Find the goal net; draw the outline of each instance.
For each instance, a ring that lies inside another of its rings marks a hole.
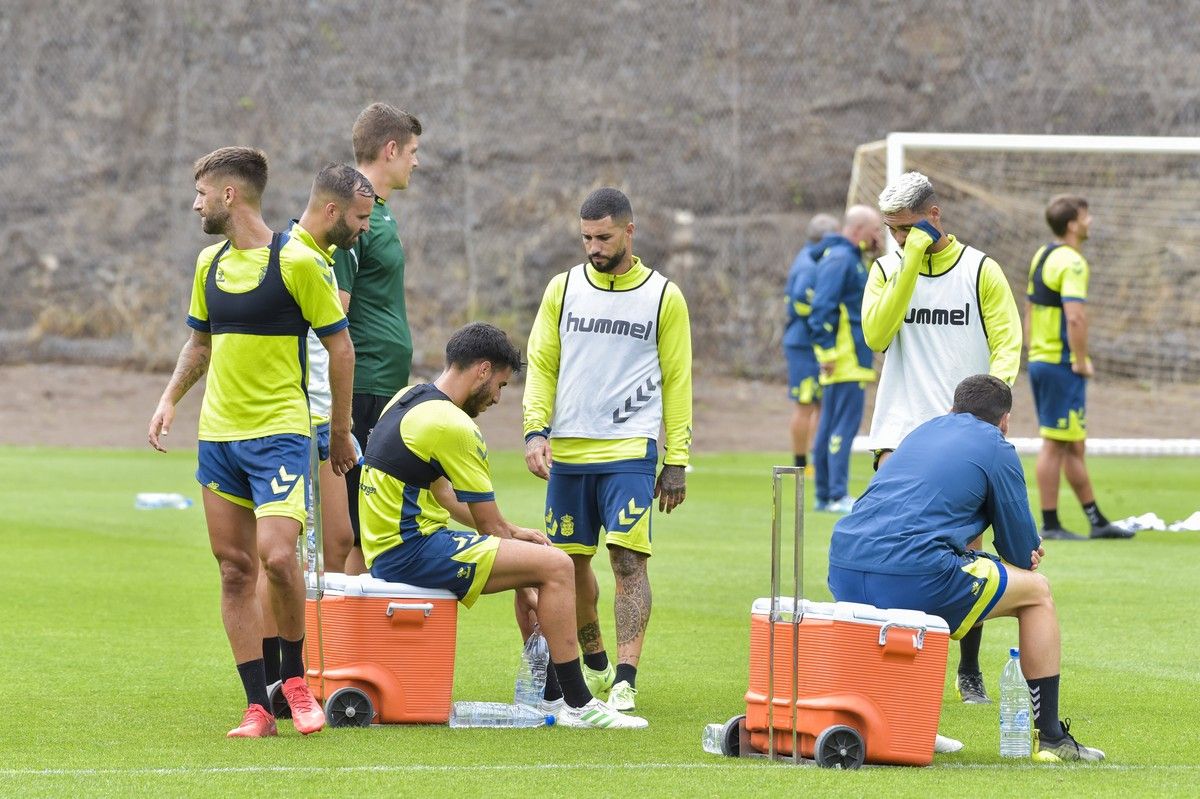
[[[1044,218],[1045,205],[1055,194],[1068,193],[1086,196],[1093,219],[1084,253],[1091,267],[1089,290],[1089,352],[1100,376],[1150,390],[1178,395],[1194,417],[1198,405],[1191,397],[1200,385],[1200,138],[1053,136],[893,133],[886,140],[862,145],[856,150],[847,202],[875,206],[880,192],[890,180],[912,169],[929,175],[940,197],[946,229],[991,255],[1003,267],[1023,311],[1030,260],[1039,246],[1053,240]],[[1168,421],[1162,430],[1169,435],[1175,426]]]

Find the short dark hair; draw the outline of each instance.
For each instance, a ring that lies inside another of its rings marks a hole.
[[[404,147],[412,137],[422,135],[422,125],[414,115],[386,104],[377,102],[370,105],[361,112],[354,123],[352,131],[352,144],[356,161],[359,165],[373,163],[378,157],[381,149],[389,142],[395,140],[399,146]]]
[[[268,177],[268,167],[266,155],[260,149],[243,146],[231,146],[218,149],[196,160],[194,164],[194,179],[197,181],[209,175],[219,175],[233,177],[242,182],[248,190],[248,199],[259,202],[266,186]]]
[[[446,346],[446,360],[447,366],[466,369],[481,361],[487,361],[495,367],[510,367],[514,374],[519,372],[523,366],[519,350],[512,343],[504,331],[493,325],[483,322],[473,322],[461,328],[452,335]]]
[[[955,388],[952,413],[969,413],[986,422],[997,425],[1005,414],[1011,411],[1012,403],[1011,389],[1006,382],[990,374],[976,374],[963,379]]]
[[[625,224],[633,220],[633,214],[631,204],[627,196],[617,188],[605,187],[591,192],[584,201],[580,210],[580,218],[584,220],[593,221],[611,217],[614,222]]]
[[[1083,197],[1076,195],[1059,195],[1052,198],[1046,208],[1045,215],[1047,223],[1056,236],[1062,236],[1066,233],[1069,223],[1076,220],[1081,212],[1088,208],[1088,201]]]
[[[347,205],[356,194],[375,200],[375,192],[369,180],[355,168],[345,164],[331,163],[324,167],[315,178],[312,189],[313,196],[327,196]]]

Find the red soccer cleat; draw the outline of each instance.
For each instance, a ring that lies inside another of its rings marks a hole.
[[[240,725],[228,733],[226,737],[235,738],[253,738],[277,736],[277,729],[275,719],[262,705],[252,704],[246,710]]]
[[[303,677],[293,677],[283,683],[282,690],[292,713],[292,718],[295,728],[303,734],[307,735],[321,730],[325,724],[325,715],[306,683]]]

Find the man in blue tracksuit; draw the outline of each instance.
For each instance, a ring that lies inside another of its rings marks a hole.
[[[973,375],[956,386],[952,411],[923,424],[907,435],[891,457],[885,461],[849,515],[836,522],[830,546],[828,583],[835,600],[866,603],[883,608],[917,609],[944,618],[956,640],[982,621],[1003,616],[1018,618],[1022,668],[1031,693],[1038,739],[1033,759],[1043,762],[1103,760],[1103,751],[1078,744],[1058,717],[1061,648],[1059,626],[1048,582],[1036,569],[1044,554],[1030,510],[1023,469],[1012,444],[1005,440],[1013,396],[1007,384],[992,375]],[[999,558],[966,547],[990,525]]]
[[[820,365],[819,383],[822,391],[822,411],[813,447],[816,482],[816,509],[847,513],[854,504],[848,490],[851,445],[861,423],[864,407],[865,383],[874,381],[873,354],[863,338],[861,310],[867,275],[863,262],[863,253],[877,251],[882,234],[882,222],[877,210],[859,204],[847,210],[840,235],[824,238],[825,250],[817,265],[814,292],[807,326],[816,359]]]
[[[821,395],[818,379],[820,370],[813,351],[807,323],[814,294],[817,264],[838,228],[838,219],[828,214],[817,214],[811,218],[807,231],[808,241],[796,256],[789,270],[785,288],[787,308],[786,323],[782,341],[787,370],[789,395],[795,404],[790,425],[795,467],[808,467],[807,455],[812,446]]]

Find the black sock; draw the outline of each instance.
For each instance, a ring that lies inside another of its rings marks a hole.
[[[957,673],[964,674],[980,674],[980,668],[978,658],[981,647],[982,633],[982,625],[977,625],[967,632],[960,640],[960,659]]]
[[[262,639],[262,646],[265,669],[266,684],[269,686],[279,680],[280,664],[280,638],[277,636]]]
[[[625,681],[629,683],[630,687],[635,687],[636,680],[637,668],[631,664],[617,663],[614,684],[618,682]]]
[[[807,466],[807,458],[806,454],[802,454],[798,455],[794,455],[794,466],[797,467],[802,468]]]
[[[566,704],[573,708],[581,708],[593,699],[584,680],[579,660],[577,659],[561,663],[554,663],[554,669],[557,675]]]
[[[609,662],[605,649],[595,653],[587,653],[583,654],[583,663],[590,669],[594,671],[603,671],[609,667]]]
[[[264,662],[261,658],[236,665],[246,693],[248,705],[259,704],[270,712],[271,705],[267,693],[267,686],[265,676]]]
[[[297,641],[290,641],[282,637],[278,638],[280,642],[280,678],[284,681],[294,677],[300,677],[304,676],[303,651],[303,637]]]
[[[1092,527],[1102,527],[1107,525],[1109,521],[1099,509],[1097,503],[1094,501],[1082,506],[1085,513]]]
[[[1030,692],[1034,723],[1042,740],[1057,740],[1063,737],[1064,731],[1060,722],[1058,712],[1060,674],[1047,677],[1027,680]]]
[[[550,662],[547,669],[547,677],[542,699],[549,701],[554,701],[563,697],[563,692],[558,679],[554,665]]]
[[[1061,527],[1058,517],[1057,510],[1055,509],[1048,510],[1042,509],[1043,521],[1043,529],[1057,529]]]

